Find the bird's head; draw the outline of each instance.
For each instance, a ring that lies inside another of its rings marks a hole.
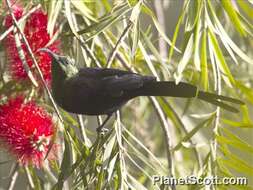
[[[68,57],[64,56],[62,56],[58,55],[50,50],[51,49],[46,48],[42,48],[37,51],[44,52],[45,52],[49,54],[52,60],[52,71],[56,70],[60,70],[63,71],[67,78],[69,78],[77,74],[78,73],[78,69],[76,68],[74,64],[74,60]]]

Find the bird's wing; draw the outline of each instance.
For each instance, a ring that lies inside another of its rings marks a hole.
[[[114,71],[110,73],[107,69],[106,73],[104,73],[87,70],[83,70],[84,73],[80,74],[65,81],[65,86],[69,87],[68,89],[72,88],[71,89],[71,91],[76,93],[80,95],[84,93],[87,94],[88,92],[92,93],[96,92],[96,94],[108,94],[114,96],[118,96],[122,95],[123,91],[128,90],[136,89],[142,87],[146,77],[137,74],[131,73],[115,73]],[[93,73],[88,73],[90,72],[95,72]]]
[[[146,82],[151,81],[155,81],[156,79],[155,77],[151,76],[143,76],[132,72],[115,69],[109,68],[84,68],[80,70],[78,75],[81,77],[89,78],[90,79],[100,83],[103,93],[105,93],[111,95],[115,97],[120,96],[124,93],[124,91],[137,89],[141,87]]]
[[[155,78],[150,76],[144,76],[132,73],[129,74],[119,75],[108,76],[103,78],[102,80],[102,84],[104,88],[105,92],[113,96],[120,96],[129,91],[141,88],[146,82],[153,81],[155,80]]]
[[[111,90],[130,90],[138,88],[142,86],[144,82],[142,76],[134,74],[128,74],[119,76],[117,75],[104,77],[102,80],[102,82],[104,85],[106,89]]]
[[[93,68],[84,68],[80,69],[78,74],[81,76],[89,77],[93,77],[97,79],[101,79],[105,77],[114,76],[119,76],[131,74],[135,74],[129,71],[126,71],[117,69],[107,68],[99,68],[95,67]]]

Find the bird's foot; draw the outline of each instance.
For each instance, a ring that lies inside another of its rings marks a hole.
[[[96,130],[98,134],[104,134],[108,132],[110,130],[106,128],[105,129],[102,125],[102,128],[101,126],[96,129]]]
[[[110,118],[112,114],[108,114],[107,117],[103,122],[96,130],[98,134],[104,134],[109,131],[107,128],[104,128],[105,125]]]

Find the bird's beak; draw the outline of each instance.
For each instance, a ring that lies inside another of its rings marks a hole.
[[[58,60],[59,55],[56,54],[49,49],[47,48],[41,48],[36,51],[41,52],[45,52],[49,54],[50,56],[56,60]]]

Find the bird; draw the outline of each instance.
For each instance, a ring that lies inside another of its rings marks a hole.
[[[237,113],[240,111],[233,106],[226,103],[242,105],[245,103],[238,99],[203,91],[199,90],[196,86],[185,82],[180,82],[177,84],[173,81],[157,81],[156,77],[143,75],[128,71],[112,68],[86,67],[79,69],[75,66],[75,61],[67,56],[58,55],[47,48],[42,48],[37,51],[48,53],[51,58],[52,92],[52,95],[57,104],[66,111],[71,113],[89,115],[107,115],[107,117],[101,125],[96,130],[100,131],[112,115],[113,113],[117,111],[130,100],[139,96],[161,96],[187,98],[197,98],[220,107],[231,112]]]

